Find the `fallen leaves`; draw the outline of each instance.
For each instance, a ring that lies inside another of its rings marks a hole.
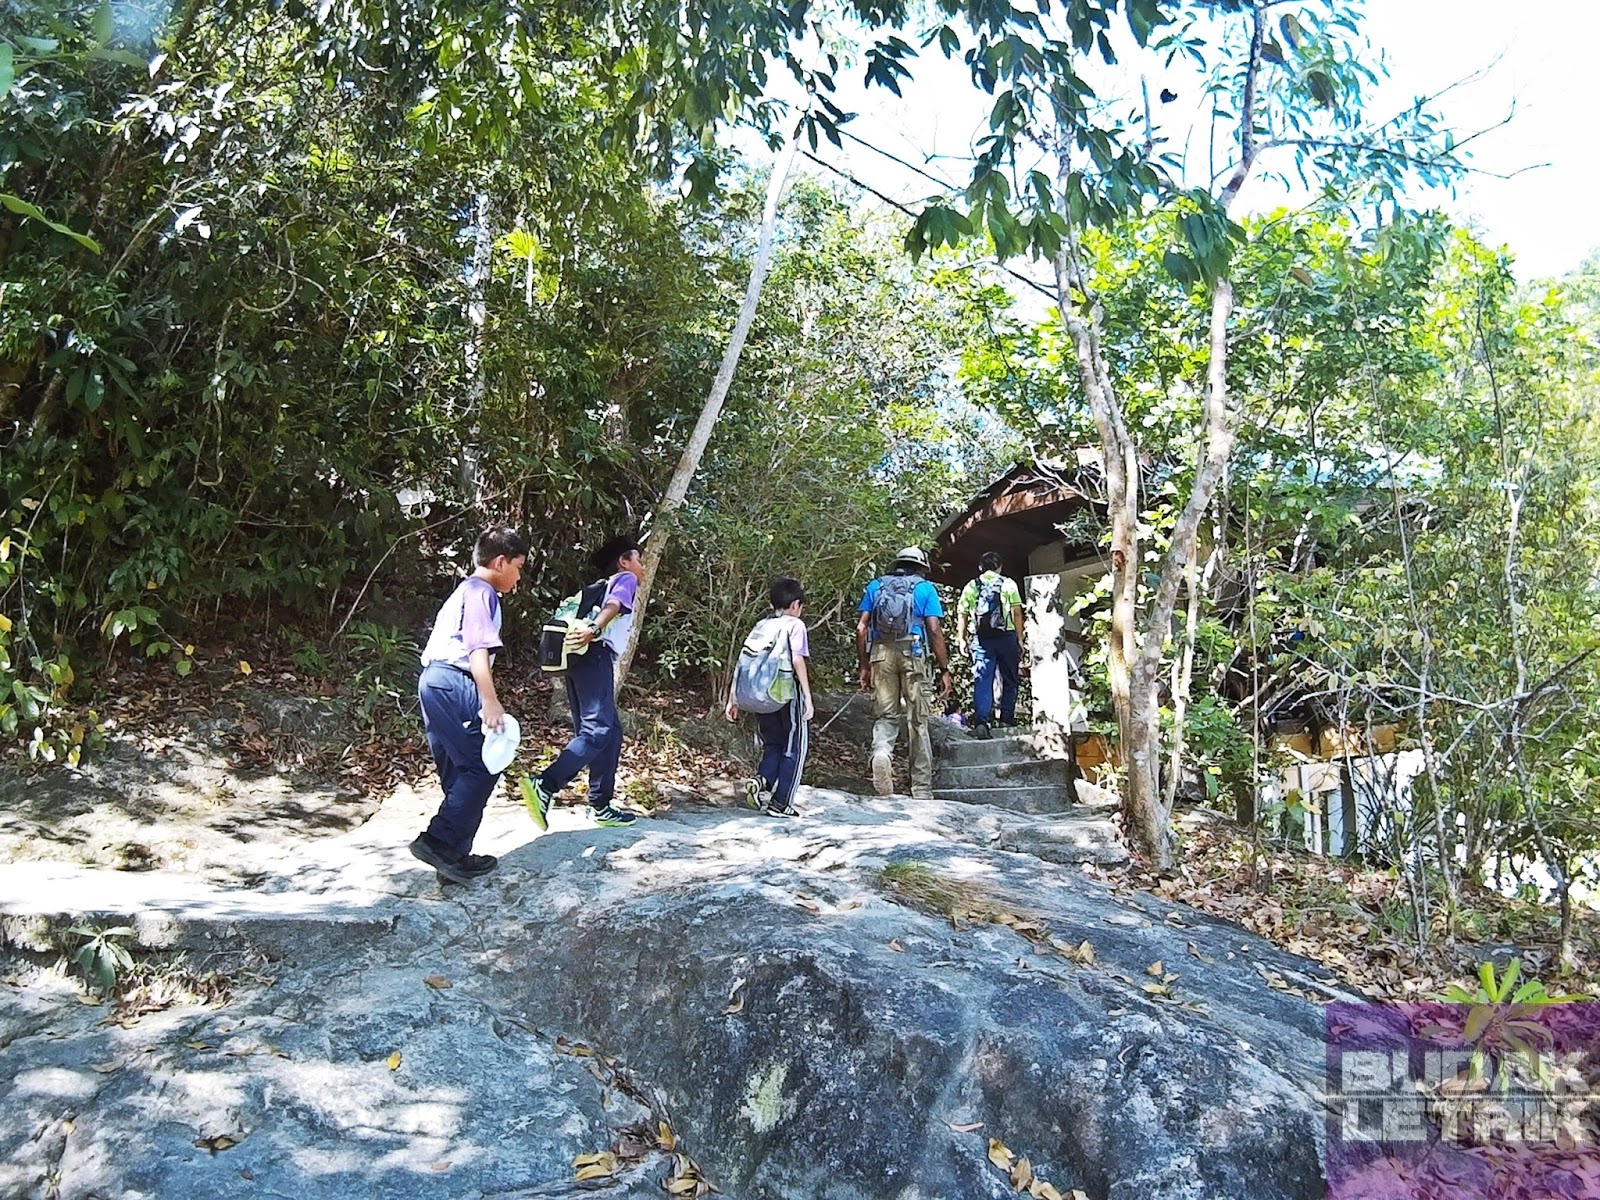
[[[389,1055],[385,1062],[389,1071],[394,1072],[399,1070],[403,1060],[401,1052],[397,1050]]]
[[[240,1133],[233,1135],[224,1133],[195,1139],[193,1143],[195,1147],[207,1150],[213,1155],[237,1145],[244,1139],[245,1133]]]
[[[676,1197],[700,1197],[710,1194],[713,1189],[698,1167],[687,1154],[678,1153],[671,1155],[671,1166],[668,1174],[662,1181],[661,1185],[668,1195]]]
[[[967,1133],[976,1131],[983,1128],[983,1123],[981,1122],[958,1124],[946,1121],[946,1123],[953,1133]]]
[[[905,953],[904,948],[897,939],[892,939],[888,944],[888,948],[897,953]]]
[[[580,1182],[608,1178],[616,1174],[619,1163],[616,1154],[609,1150],[599,1152],[580,1154],[574,1157],[572,1164],[576,1170],[575,1180]]]
[[[1061,955],[1076,965],[1090,967],[1095,965],[1097,956],[1093,944],[1086,938],[1075,946],[1053,938],[1049,944]]]
[[[998,1138],[990,1137],[987,1144],[988,1159],[992,1164],[1006,1174],[1012,1188],[1018,1192],[1024,1192],[1035,1200],[1069,1200],[1055,1186],[1037,1175],[1029,1158],[1025,1156],[1019,1157]],[[1087,1200],[1086,1194],[1074,1188],[1070,1194],[1070,1200]]]
[[[723,1010],[724,1015],[736,1014],[742,1011],[744,1007],[744,998],[738,994],[747,981],[743,978],[738,978],[730,989],[729,998],[730,1002]]]
[[[425,985],[432,989],[441,990],[449,989],[453,986],[450,980],[443,976],[435,974],[425,977],[423,981]]]

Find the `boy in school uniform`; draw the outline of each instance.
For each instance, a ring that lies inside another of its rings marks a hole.
[[[496,869],[496,857],[470,853],[486,803],[500,777],[484,767],[483,756],[484,731],[501,729],[505,713],[498,699],[492,675],[494,655],[503,645],[500,635],[502,612],[499,596],[515,590],[528,553],[527,541],[514,528],[496,527],[481,533],[474,547],[474,572],[458,586],[440,608],[421,658],[418,693],[425,731],[445,797],[427,829],[410,843],[409,853],[435,869],[442,880],[465,884]]]
[[[601,607],[592,625],[579,625],[568,637],[573,647],[588,649],[569,658],[565,678],[575,733],[559,756],[539,777],[525,777],[520,787],[530,816],[540,830],[548,829],[548,813],[557,794],[582,771],[588,769],[588,803],[597,825],[624,826],[634,823],[638,814],[615,805],[615,781],[623,740],[623,729],[615,698],[615,661],[627,646],[634,619],[634,602],[644,567],[638,543],[628,538],[617,538],[600,548],[591,559],[595,571],[610,573]]]
[[[768,593],[774,620],[784,625],[779,637],[786,637],[796,685],[796,696],[774,712],[756,714],[764,749],[756,776],[746,783],[746,799],[750,806],[778,817],[798,816],[793,800],[801,778],[809,743],[808,728],[815,715],[806,662],[809,655],[808,630],[801,616],[804,603],[804,589],[798,580],[784,576],[774,581]],[[731,685],[724,713],[729,721],[737,720],[739,713]]]

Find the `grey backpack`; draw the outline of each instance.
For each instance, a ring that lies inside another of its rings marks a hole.
[[[881,641],[898,640],[910,637],[914,606],[914,593],[917,585],[922,582],[920,575],[908,574],[887,576],[880,579],[872,611],[872,620],[876,636]]]
[[[733,702],[740,710],[761,714],[776,712],[796,697],[797,689],[786,622],[777,617],[770,617],[756,623],[745,641],[734,669],[733,684]]]

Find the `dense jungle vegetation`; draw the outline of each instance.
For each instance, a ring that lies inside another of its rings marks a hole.
[[[1108,553],[1089,688],[1106,723],[1131,749],[1129,831],[1159,865],[1181,860],[1170,817],[1183,780],[1247,809],[1273,758],[1272,707],[1289,694],[1341,729],[1396,724],[1426,759],[1413,807],[1388,830],[1414,938],[1454,929],[1477,886],[1515,887],[1534,864],[1569,929],[1573,887],[1594,885],[1600,838],[1599,440],[1595,427],[1600,257],[1563,281],[1520,281],[1508,256],[1407,198],[1468,168],[1448,131],[1421,104],[1403,119],[1370,119],[1358,8],[1332,0],[1075,0],[1052,9],[970,2],[759,5],[362,3],[19,3],[0,12],[0,728],[17,754],[75,763],[94,739],[97,681],[128,655],[189,676],[218,627],[292,640],[308,661],[403,645],[405,603],[438,596],[485,519],[517,523],[536,546],[507,628],[534,623],[583,573],[581,546],[650,523],[718,368],[751,269],[770,161],[759,149],[796,137],[816,155],[789,181],[758,316],[663,563],[639,670],[711,689],[774,571],[804,575],[820,644],[843,640],[858,590],[895,547],[919,541],[1018,457],[1072,461],[1079,446],[1099,449],[1106,519],[1087,534]],[[905,213],[818,166],[846,128],[831,89],[846,72],[893,90],[916,72],[919,52],[964,57],[992,118],[959,187]],[[1217,98],[1234,164],[1212,191],[1186,182],[1150,118],[1112,116],[1089,82],[1141,45],[1193,65]],[[1317,180],[1310,204],[1263,215],[1237,211],[1238,188],[1256,167]],[[737,124],[769,139],[729,140]]]

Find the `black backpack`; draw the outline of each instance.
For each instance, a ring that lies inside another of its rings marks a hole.
[[[979,636],[999,636],[1007,632],[1012,626],[1003,601],[1004,578],[988,584],[983,583],[980,577],[978,602],[976,608],[976,631]]]
[[[566,670],[569,651],[566,644],[566,634],[575,621],[592,621],[603,604],[610,577],[604,577],[586,585],[577,593],[566,598],[542,629],[538,649],[539,668],[548,673],[559,673]]]
[[[914,591],[922,579],[914,574],[886,576],[880,579],[872,611],[872,619],[877,638],[884,641],[903,639],[910,636],[914,605]]]

